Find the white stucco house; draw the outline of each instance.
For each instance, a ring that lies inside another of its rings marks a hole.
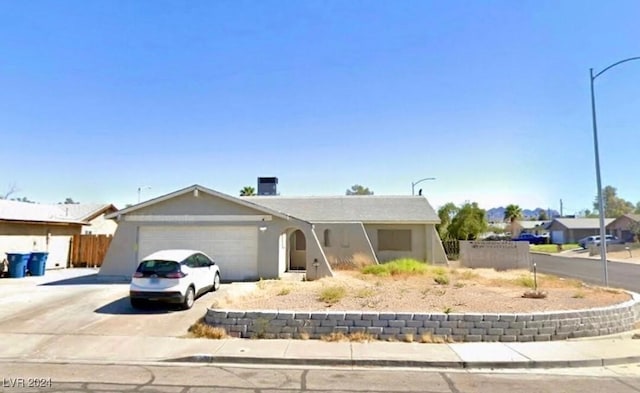
[[[255,280],[259,278],[276,278],[288,271],[304,271],[308,280],[332,275],[332,266],[355,258],[370,263],[378,263],[401,257],[409,257],[440,264],[448,263],[435,226],[440,220],[424,196],[375,196],[287,197],[275,196],[235,197],[198,185],[194,185],[107,215],[119,224],[100,271],[102,275],[130,276],[135,270],[139,261],[147,255],[160,249],[175,248],[198,249],[210,255],[219,264],[224,280]]]

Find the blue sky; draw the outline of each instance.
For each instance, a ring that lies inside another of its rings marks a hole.
[[[196,183],[236,196],[242,186],[255,185],[257,176],[278,176],[281,195],[339,195],[355,183],[363,184],[378,194],[411,194],[411,182],[424,177],[438,178],[419,185],[432,203],[477,201],[484,209],[514,203],[527,207],[558,208],[562,198],[566,214],[591,207],[596,190],[589,89],[589,67],[599,70],[620,59],[640,55],[639,1],[584,2],[578,1],[233,1],[0,1],[0,137],[3,159],[0,174],[0,191],[17,184],[18,194],[39,202],[59,202],[69,197],[82,202],[136,203],[138,186],[151,186],[141,193],[144,200]],[[640,115],[640,64],[639,60],[619,66],[596,79],[596,89],[603,184],[616,186],[620,197],[640,202],[640,185],[634,173]]]

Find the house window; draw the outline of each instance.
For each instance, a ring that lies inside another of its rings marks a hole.
[[[378,251],[412,251],[412,236],[411,230],[392,230],[380,229],[378,232]]]
[[[330,231],[329,229],[325,229],[324,232],[324,245],[325,247],[329,247],[331,246],[330,235]]]
[[[306,249],[306,240],[303,232],[299,230],[298,229],[295,233],[294,237],[295,245],[295,250],[298,251],[305,251]]]

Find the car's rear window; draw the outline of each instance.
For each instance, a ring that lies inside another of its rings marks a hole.
[[[148,260],[140,263],[137,271],[146,275],[151,274],[164,275],[168,273],[177,272],[180,268],[179,264],[174,261],[156,260]]]

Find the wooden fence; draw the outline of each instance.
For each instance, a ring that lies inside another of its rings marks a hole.
[[[70,265],[73,267],[99,267],[102,263],[112,239],[112,235],[74,235],[72,241],[70,259]]]

